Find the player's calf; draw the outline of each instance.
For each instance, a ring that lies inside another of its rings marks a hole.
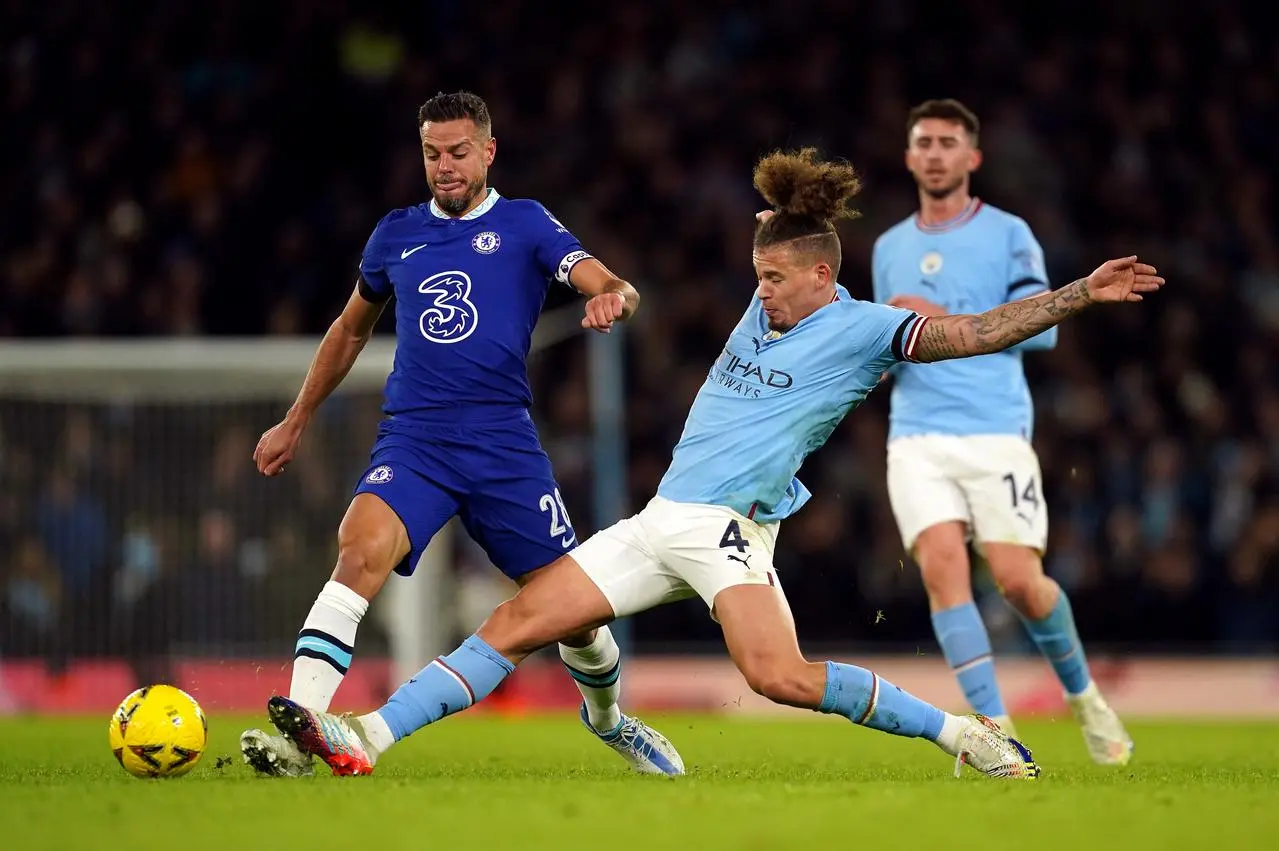
[[[580,633],[612,618],[610,603],[571,558],[565,557],[543,571],[494,612],[476,635],[471,636],[454,652],[436,659],[396,691],[384,707],[346,723],[346,728],[354,730],[370,762],[406,736],[451,714],[465,710],[491,693],[526,655],[565,636]],[[618,728],[596,734],[621,754],[639,758],[629,760],[638,771],[653,768],[662,773],[682,773],[682,762],[663,736],[623,715]],[[345,728],[339,724],[326,725],[337,731],[325,737],[326,726],[312,722],[309,727],[299,721],[296,725],[308,737],[304,742],[293,736],[308,752],[322,756],[339,751],[328,740],[345,741]]]
[[[797,652],[793,654],[777,655],[755,654],[736,660],[740,671],[752,691],[776,703],[803,708],[813,708],[820,703],[825,685],[826,676],[823,664],[806,662]]]
[[[603,743],[615,752],[637,773],[676,776],[684,773],[683,761],[676,749],[666,737],[639,719],[623,715],[619,704],[622,668],[619,648],[607,626],[566,639],[559,644],[560,658],[584,697],[580,713],[583,724]]]
[[[297,637],[289,696],[303,705],[322,710],[326,710],[351,665],[358,626],[368,607],[368,601],[343,584],[331,580],[322,588]]]
[[[571,637],[560,642],[559,651],[562,662],[583,696],[583,711],[589,725],[596,733],[606,733],[618,727],[622,720],[619,704],[621,681],[621,664],[620,651],[609,629],[602,627],[594,631]]]
[[[987,543],[982,545],[983,557],[989,566],[991,574],[1002,595],[1023,618],[1034,621],[1048,617],[1056,604],[1059,594],[1059,588],[1056,582],[1045,575],[1041,559],[1037,551],[1027,546],[1003,543]]]
[[[992,649],[988,633],[972,596],[972,570],[966,543],[966,524],[953,521],[933,525],[922,532],[915,543],[914,550],[929,597],[933,629],[944,656],[973,710],[980,715],[998,719],[1000,723],[1006,723],[1008,716],[996,676]]]
[[[931,610],[938,611],[957,606],[972,600],[972,570],[966,543],[966,524],[959,521],[948,521],[925,528],[915,540],[911,552],[919,567]]]
[[[831,661],[816,665],[802,659],[784,597],[773,587],[756,585],[742,585],[725,588],[715,597],[715,608],[731,656],[754,688],[778,702],[842,716],[857,724],[899,736],[928,739],[950,755],[991,776],[1032,779],[1040,773],[1027,750],[991,724],[957,717],[925,702],[863,668]]]
[[[358,627],[368,608],[369,602],[378,592],[389,574],[409,550],[407,532],[396,514],[380,499],[368,494],[358,494],[351,503],[339,528],[338,541],[339,554],[332,579],[322,588],[298,635],[290,691],[290,698],[312,709],[327,710],[352,661]]]
[[[993,718],[1004,727],[1007,714],[996,678],[993,654],[989,636],[976,604],[970,600],[963,604],[933,612],[931,619],[934,631],[946,662],[953,672],[970,705],[979,714]]]
[[[1076,627],[1068,597],[1056,582],[1044,574],[1037,557],[1029,565],[1024,558],[1004,559],[996,547],[989,547],[988,559],[993,575],[1001,590],[1014,606],[1033,641],[1053,668],[1067,695],[1081,695],[1091,682],[1090,670]]]
[[[531,583],[498,608],[480,630],[500,646],[501,651],[477,632],[452,653],[435,659],[407,682],[400,686],[383,707],[357,719],[361,732],[361,742],[372,759],[412,733],[443,718],[466,709],[488,696],[515,668],[515,664],[529,653],[553,643],[560,635],[575,633],[590,624],[573,623],[556,634],[554,624],[573,619],[574,608],[566,603],[575,597],[555,594],[556,582],[544,586],[542,582]],[[291,735],[304,749],[317,755],[330,751],[322,730],[304,742]],[[538,606],[536,602],[543,594],[542,587],[549,587],[546,599],[555,603]],[[340,726],[334,737],[342,739]]]

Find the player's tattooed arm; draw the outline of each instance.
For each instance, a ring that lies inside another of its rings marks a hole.
[[[1164,283],[1154,267],[1137,261],[1136,256],[1106,262],[1089,276],[1059,289],[1036,297],[1001,305],[984,313],[943,316],[928,319],[911,354],[915,361],[929,362],[988,354],[1007,349],[1052,327],[1096,303],[1111,302],[1141,301],[1144,294],[1157,291]]]
[[[913,353],[915,360],[927,362],[966,357],[1002,351],[1042,332],[1069,316],[1081,311],[1093,303],[1084,279],[1080,279],[1067,286],[1035,298],[1002,305],[984,313],[932,317],[928,319]]]

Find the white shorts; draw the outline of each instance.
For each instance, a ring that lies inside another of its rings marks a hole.
[[[569,553],[608,599],[617,618],[694,596],[701,596],[714,615],[715,596],[726,588],[747,583],[781,588],[772,563],[779,523],[760,524],[722,506],[679,503],[655,496],[641,512],[593,535]]]
[[[950,436],[946,435],[923,435],[895,439],[889,443],[887,467],[888,490],[892,507],[906,551],[910,553],[921,532],[940,523],[959,520],[967,524],[970,537],[977,543],[1015,543],[1045,552],[1048,533],[1048,512],[1043,497],[1039,461],[1029,441],[1013,435]]]

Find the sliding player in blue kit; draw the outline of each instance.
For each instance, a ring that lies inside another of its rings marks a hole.
[[[1126,764],[1134,750],[1130,736],[1093,681],[1066,592],[1044,572],[1042,558],[1048,542],[1048,516],[1038,458],[1032,444],[1033,403],[1022,365],[1023,352],[1054,348],[1058,336],[1055,327],[1007,351],[938,365],[901,365],[893,370],[887,475],[890,499],[904,546],[920,567],[938,642],[972,708],[1012,730],[996,677],[990,639],[973,597],[968,544],[984,559],[995,582],[1058,677],[1092,758],[1100,764]],[[934,317],[985,309],[1050,290],[1041,248],[1024,220],[970,196],[970,174],[981,165],[978,117],[956,100],[934,100],[919,105],[908,115],[906,163],[918,186],[919,212],[885,232],[875,243],[872,262],[875,300]]]
[[[757,226],[753,245],[757,290],[698,394],[657,494],[640,513],[596,534],[528,583],[455,651],[430,663],[375,712],[352,718],[311,710],[285,697],[271,698],[268,709],[277,728],[341,773],[352,759],[372,763],[404,736],[483,700],[527,655],[566,636],[675,600],[699,595],[723,630],[729,654],[752,689],[778,703],[833,714],[890,734],[929,740],[957,761],[990,776],[1032,780],[1040,773],[1028,750],[983,716],[952,716],[853,664],[808,662],[798,647],[795,625],[772,560],[780,521],[802,508],[810,494],[794,476],[806,457],[824,443],[841,419],[864,399],[892,364],[966,357],[1007,349],[1097,302],[1137,301],[1163,284],[1155,270],[1132,257],[1106,262],[1089,276],[1057,291],[974,315],[925,318],[903,309],[855,300],[837,282],[842,250],[834,225],[861,184],[851,166],[818,162],[808,150],[768,155],[755,169],[755,184],[776,212]]]
[[[577,544],[576,535],[529,411],[531,400],[525,361],[551,279],[588,296],[582,326],[605,333],[635,312],[639,294],[588,253],[571,233],[538,202],[502,198],[486,181],[497,148],[486,103],[477,96],[462,92],[434,96],[419,109],[418,124],[431,203],[390,212],[376,225],[364,248],[356,290],[320,345],[298,398],[283,421],[264,434],[253,455],[260,471],[269,477],[284,472],[313,413],[347,374],[392,295],[397,299],[395,362],[385,387],[385,414],[368,466],[339,528],[337,565],[306,619],[296,644],[289,698],[310,710],[327,710],[351,662],[358,624],[392,571],[409,577],[432,537],[455,515],[500,570],[523,586]],[[606,626],[571,631],[560,637],[560,656],[584,697],[580,715],[587,728],[642,774],[682,774],[681,757],[663,736],[619,710],[620,662],[618,647]],[[284,737],[250,729],[240,737],[244,760],[264,775],[310,775],[312,759]],[[351,758],[343,771],[368,774],[373,765]]]

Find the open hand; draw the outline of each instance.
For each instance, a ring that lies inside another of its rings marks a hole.
[[[614,322],[621,319],[625,310],[626,302],[624,296],[617,292],[607,292],[590,298],[585,304],[585,315],[581,323],[583,328],[591,329],[605,333],[610,333]]]
[[[1145,294],[1156,292],[1165,284],[1164,278],[1158,276],[1156,267],[1140,262],[1135,255],[1123,258],[1108,260],[1096,269],[1085,281],[1088,294],[1096,302],[1141,302]]]
[[[292,460],[300,442],[304,428],[301,424],[285,419],[265,432],[261,437],[252,456],[260,473],[269,477],[283,473],[286,465]]]

